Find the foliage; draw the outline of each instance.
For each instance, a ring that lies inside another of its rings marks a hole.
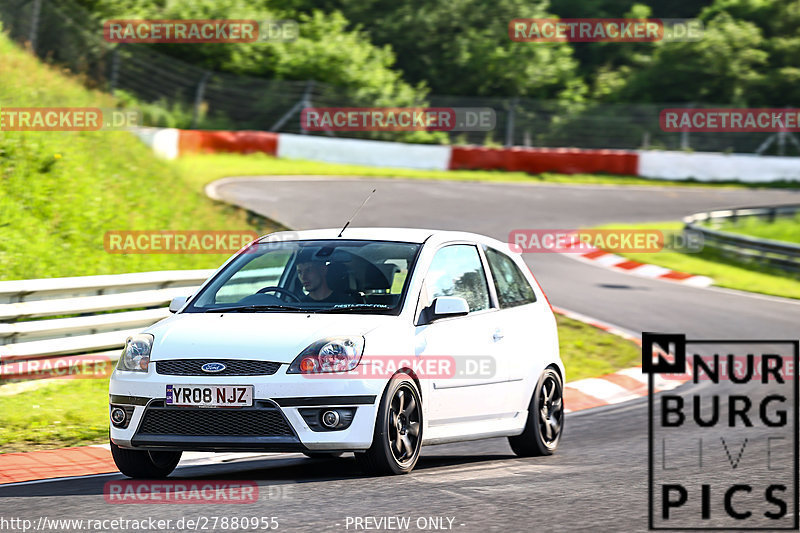
[[[593,95],[606,100],[624,102],[706,102],[736,106],[765,107],[794,106],[800,97],[800,68],[797,59],[800,54],[800,0],[716,0],[698,14],[705,27],[703,40],[691,42],[653,43],[651,53],[628,57],[610,74],[607,66],[598,76]]]
[[[244,44],[156,45],[156,49],[203,68],[262,78],[284,80],[315,80],[342,88],[342,98],[350,105],[397,106],[423,104],[429,92],[438,95],[540,98],[578,105],[588,102],[661,103],[700,103],[760,107],[794,106],[800,98],[800,0],[490,0],[448,0],[443,2],[371,0],[204,0],[189,2],[173,0],[74,0],[91,10],[98,20],[111,17],[296,19],[300,23],[300,38],[295,41]],[[563,17],[631,17],[700,18],[706,27],[704,39],[694,42],[620,43],[518,43],[508,39],[508,24],[514,18]],[[439,138],[421,135],[421,142],[431,142]]]
[[[366,34],[356,29],[348,29],[348,22],[340,13],[313,10],[297,15],[300,35],[298,39],[286,42],[274,41],[249,43],[165,44],[152,45],[156,50],[210,70],[282,80],[317,80],[350,90],[347,95],[368,100],[373,105],[402,106],[423,102],[427,91],[424,83],[410,85],[403,80],[400,72],[393,69],[395,56],[390,47],[373,45]],[[112,18],[185,19],[246,19],[260,21],[275,21],[289,18],[285,12],[271,8],[265,0],[201,0],[190,2],[181,2],[150,0],[77,0],[84,8],[89,8],[99,20]]]
[[[377,45],[392,47],[397,56],[397,65],[411,83],[426,83],[435,94],[482,96],[523,96],[572,100],[583,96],[584,88],[575,71],[577,64],[574,60],[569,45],[562,43],[539,45],[511,41],[508,36],[508,24],[514,18],[547,16],[547,0],[528,1],[522,0],[452,0],[445,2],[429,2],[425,0],[394,2],[383,0],[333,0],[322,4],[326,11],[341,11],[354,27],[363,28]],[[284,9],[303,11],[318,3],[302,0],[278,0]]]

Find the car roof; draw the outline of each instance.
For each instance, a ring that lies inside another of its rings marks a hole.
[[[502,247],[507,249],[507,244],[483,235],[468,232],[407,228],[363,227],[348,227],[342,234],[341,240],[369,240],[422,243],[430,239],[438,242],[457,241],[465,241],[489,244]],[[342,230],[341,228],[328,228],[297,231],[287,231],[271,233],[260,238],[259,242],[299,240],[336,239]]]

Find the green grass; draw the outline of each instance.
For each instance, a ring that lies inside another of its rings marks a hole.
[[[103,236],[109,230],[239,230],[254,229],[266,232],[271,227],[257,228],[243,210],[213,202],[168,163],[157,159],[143,143],[127,132],[0,132],[0,280],[116,273],[168,269],[210,268],[218,266],[230,254],[108,254],[104,249]],[[54,68],[42,64],[0,34],[0,102],[7,106],[113,107],[117,104],[110,96],[85,89],[79,81]]]
[[[641,364],[641,355],[640,348],[632,342],[589,325],[560,315],[556,315],[558,324],[560,351],[567,373],[567,381],[571,382],[586,378],[602,376],[624,368],[629,368]]]
[[[58,448],[71,446],[106,443],[108,433],[108,379],[52,379],[29,384],[34,388],[11,394],[21,384],[11,384],[0,387],[0,453]],[[561,351],[569,381],[602,375],[640,364],[640,349],[633,343],[593,327],[562,316],[557,316]]]
[[[755,186],[747,183],[727,182],[714,184],[692,181],[673,181],[649,179],[631,176],[591,174],[572,174],[544,173],[535,175],[519,172],[468,170],[444,171],[382,168],[345,164],[337,164],[309,161],[280,159],[263,154],[199,154],[182,157],[174,163],[181,173],[194,185],[201,187],[217,179],[233,176],[293,175],[344,176],[360,176],[378,178],[430,179],[437,180],[532,183],[657,186],[728,187],[746,188]],[[798,183],[776,182],[770,186],[783,187],[800,187]]]
[[[639,262],[653,264],[679,271],[693,274],[707,276],[713,279],[716,286],[764,294],[792,298],[800,298],[800,279],[786,275],[777,270],[770,270],[762,266],[740,264],[709,249],[696,253],[659,252],[657,253],[624,253],[614,252],[619,255]],[[680,231],[683,226],[682,222],[662,222],[660,223],[625,224],[610,224],[599,227],[604,228],[629,229],[654,229],[668,231]]]
[[[713,225],[712,227],[719,230],[754,237],[800,244],[800,212],[793,217],[784,217],[778,218],[773,222],[754,216],[742,217],[735,221],[726,221],[721,224]]]
[[[52,379],[36,383],[37,388],[6,396],[3,389],[14,385],[7,385],[0,388],[0,453],[46,449],[107,442],[108,432],[108,379]]]

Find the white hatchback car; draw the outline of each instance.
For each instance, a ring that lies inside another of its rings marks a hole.
[[[176,314],[129,338],[110,382],[111,451],[121,473],[134,478],[165,477],[175,468],[184,450],[301,452],[311,456],[333,456],[352,451],[361,467],[371,473],[408,473],[414,468],[423,445],[505,436],[519,456],[549,455],[557,448],[564,424],[563,385],[565,376],[552,308],[520,256],[499,240],[468,233],[412,229],[356,228],[274,233],[258,239],[233,256],[188,299],[176,298],[169,308]]]

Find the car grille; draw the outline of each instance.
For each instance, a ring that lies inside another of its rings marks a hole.
[[[280,367],[282,363],[256,360],[241,360],[219,359],[214,360],[198,359],[176,359],[176,360],[156,361],[156,373],[163,375],[196,376],[202,375],[207,376],[211,375],[222,376],[239,376],[270,375],[275,374]],[[200,368],[207,363],[223,363],[226,368],[219,372],[205,372]]]
[[[267,402],[257,402],[256,407],[241,409],[216,409],[157,407],[149,406],[145,412],[138,433],[153,435],[221,436],[294,436],[293,432],[285,418],[278,408]]]

